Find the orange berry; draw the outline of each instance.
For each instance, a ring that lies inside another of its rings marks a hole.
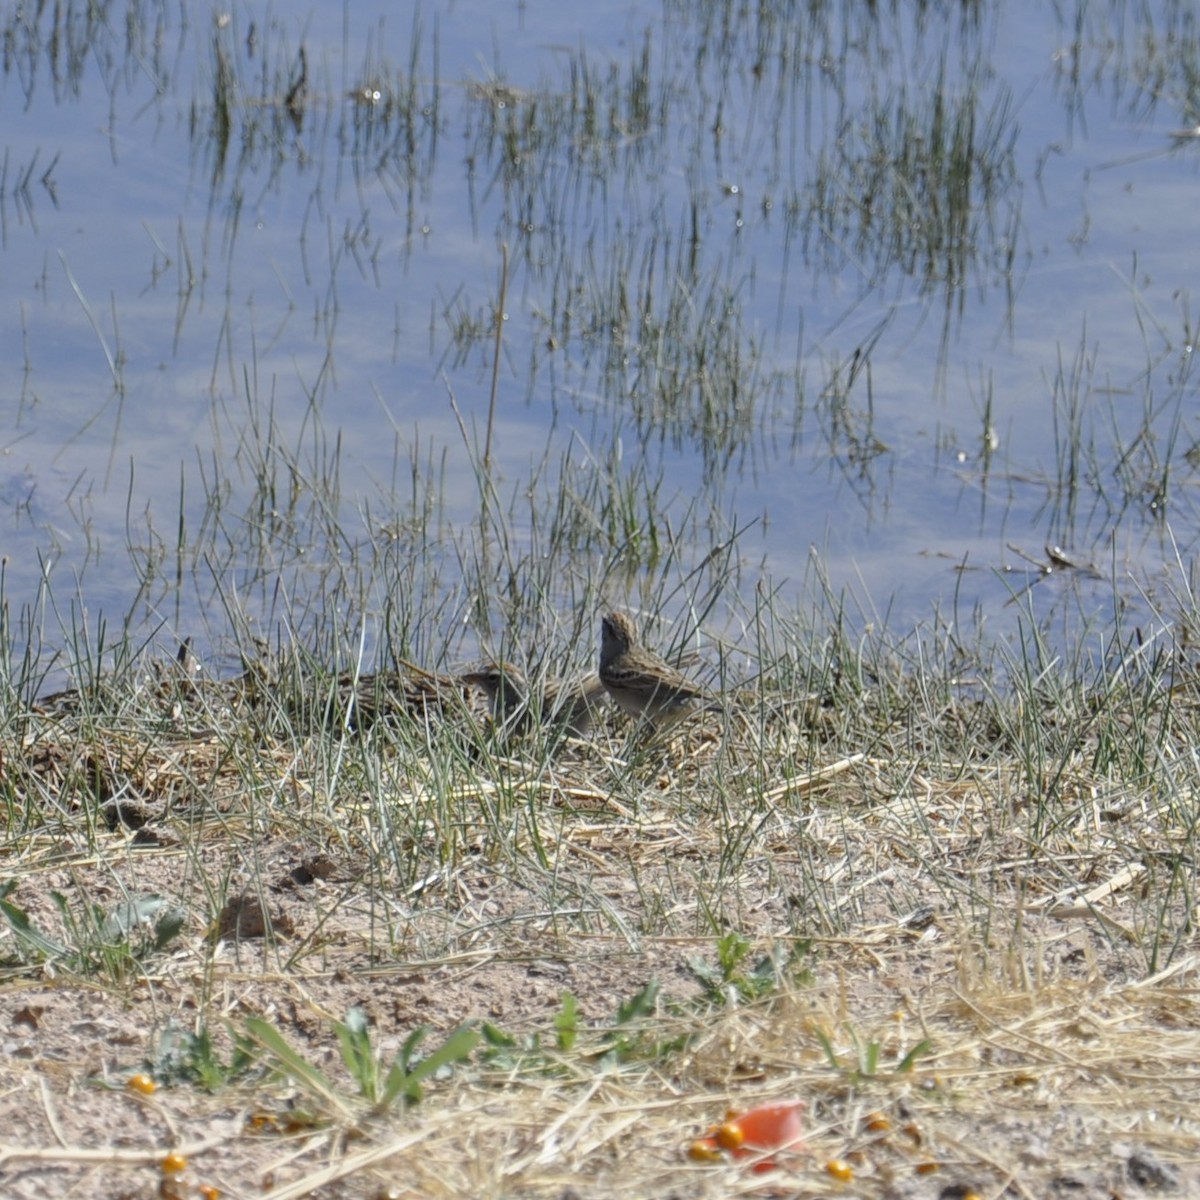
[[[721,1148],[731,1151],[735,1151],[741,1148],[746,1140],[744,1132],[739,1124],[734,1120],[728,1120],[715,1131],[715,1141]]]
[[[694,1140],[689,1146],[687,1153],[690,1159],[697,1162],[714,1162],[721,1161],[723,1156],[711,1139]]]
[[[827,1174],[841,1182],[850,1182],[854,1176],[853,1168],[844,1160],[835,1158],[827,1161],[824,1166]]]
[[[133,1075],[126,1080],[126,1088],[144,1095],[152,1095],[157,1089],[157,1084],[151,1076],[143,1073]]]
[[[210,1185],[199,1185],[198,1191],[203,1200],[219,1200],[220,1194],[219,1189]]]
[[[160,1165],[161,1171],[165,1174],[178,1174],[186,1170],[188,1164],[185,1156],[176,1151],[172,1151],[165,1156]]]

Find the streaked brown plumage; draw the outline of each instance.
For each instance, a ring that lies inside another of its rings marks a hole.
[[[290,722],[296,720],[361,732],[380,721],[393,722],[400,717],[424,722],[465,711],[469,691],[462,681],[453,676],[434,673],[402,659],[396,659],[394,669],[360,674],[354,671],[344,671],[334,677],[306,661],[298,653],[264,653],[244,660],[244,672],[229,685],[239,701],[255,708],[286,714]]]
[[[456,677],[434,673],[403,660],[398,660],[398,669],[358,677],[352,697],[347,695],[347,689],[353,683],[352,676],[339,677],[339,690],[351,709],[351,727],[362,728],[381,718],[403,712],[410,716],[425,719],[451,708],[461,709],[466,700],[465,682]]]
[[[699,702],[705,707],[720,707],[719,702],[707,690],[690,680],[658,654],[643,645],[634,624],[625,613],[613,611],[602,619],[599,678],[618,707],[633,717],[645,720],[657,726],[668,724],[692,711]]]
[[[540,696],[532,692],[528,679],[516,665],[489,663],[481,669],[463,674],[463,681],[482,690],[488,697],[495,723],[516,732],[526,731],[535,712],[544,725],[559,728],[574,736],[585,736],[591,729],[599,708],[605,701],[605,690],[598,677],[592,674],[573,680],[544,679]]]

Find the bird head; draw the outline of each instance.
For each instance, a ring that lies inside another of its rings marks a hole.
[[[461,678],[466,684],[483,689],[491,704],[494,713],[500,716],[507,714],[524,702],[527,692],[526,681],[522,672],[511,664],[490,663],[480,669],[466,673]]]
[[[601,629],[601,664],[610,663],[617,655],[628,652],[637,642],[637,634],[632,622],[628,616],[618,611],[613,611],[603,617]]]

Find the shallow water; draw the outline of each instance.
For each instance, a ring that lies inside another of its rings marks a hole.
[[[3,583],[13,639],[61,645],[83,624],[220,643],[234,611],[264,630],[346,599],[320,573],[334,559],[371,578],[383,545],[419,557],[425,600],[449,628],[467,628],[460,536],[477,518],[503,244],[509,261],[492,464],[513,537],[530,547],[563,453],[609,496],[644,471],[644,507],[680,540],[679,579],[737,528],[738,589],[800,594],[815,570],[865,612],[908,623],[947,610],[1006,629],[1018,609],[1047,622],[1108,621],[1115,603],[1152,622],[1184,587],[1196,547],[1191,287],[1197,252],[1190,221],[1200,150],[1186,83],[1200,37],[1188,5],[996,5],[775,5],[769,26],[735,4],[431,4],[399,23],[388,5],[315,4],[283,15],[259,3],[183,22],[179,6],[132,1],[41,12],[5,4],[0,258]],[[611,528],[579,547],[581,559],[607,571],[630,547]],[[349,602],[370,612],[387,584],[366,583]]]

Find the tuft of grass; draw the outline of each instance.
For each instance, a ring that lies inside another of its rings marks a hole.
[[[453,1065],[467,1059],[482,1038],[478,1030],[463,1027],[450,1035],[436,1049],[418,1059],[415,1053],[429,1031],[422,1026],[410,1033],[393,1063],[386,1071],[371,1043],[367,1019],[361,1009],[351,1009],[344,1020],[336,1023],[334,1029],[344,1065],[358,1088],[361,1099],[377,1114],[386,1112],[395,1105],[413,1105],[422,1099],[424,1082]],[[296,1051],[272,1024],[260,1018],[247,1018],[246,1033],[275,1066],[329,1114],[344,1120],[353,1112],[353,1106],[334,1081]]]

